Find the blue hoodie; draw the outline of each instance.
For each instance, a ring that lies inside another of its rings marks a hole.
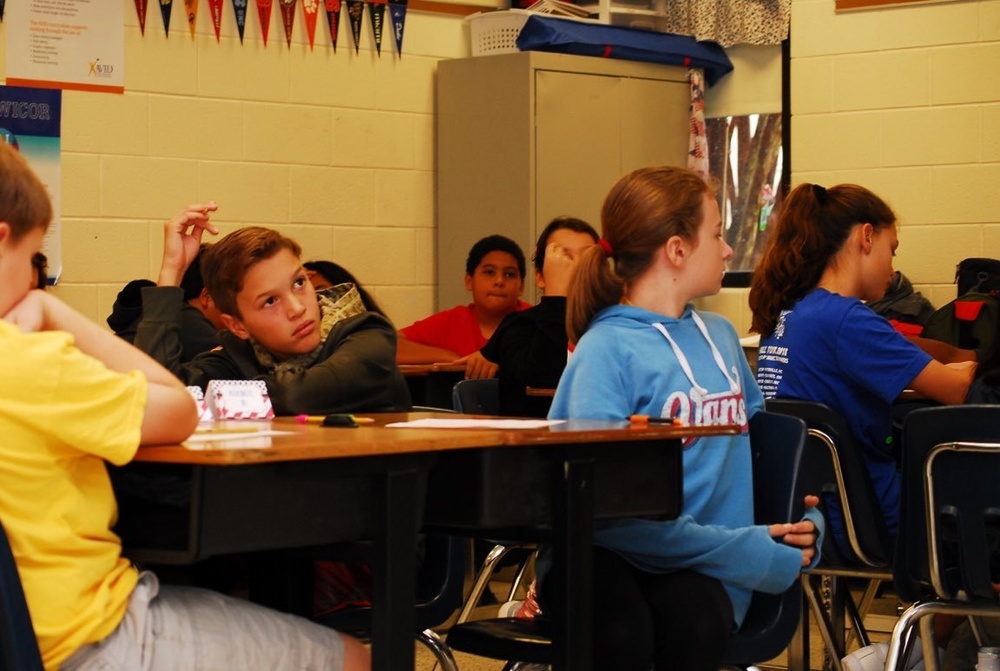
[[[765,525],[753,526],[752,464],[748,430],[748,418],[763,408],[763,399],[743,353],[733,326],[719,315],[696,313],[689,304],[679,320],[628,305],[616,305],[600,311],[576,347],[561,379],[548,417],[555,419],[626,419],[633,413],[680,418],[690,424],[738,424],[744,428],[741,435],[704,437],[684,441],[684,502],[681,515],[674,521],[627,519],[598,525],[594,543],[615,551],[644,571],[655,572],[689,569],[723,581],[733,604],[736,626],[743,621],[753,590],[777,594],[790,587],[801,571],[801,550],[775,541]],[[812,510],[809,516],[822,529],[820,517]]]

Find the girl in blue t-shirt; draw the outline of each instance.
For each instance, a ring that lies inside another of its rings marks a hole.
[[[816,510],[795,524],[753,525],[752,461],[747,428],[750,417],[764,405],[732,325],[721,316],[695,311],[690,301],[719,292],[731,249],[724,240],[719,208],[710,186],[697,174],[677,167],[643,168],[621,177],[606,198],[601,212],[602,239],[581,253],[568,291],[567,330],[576,347],[561,377],[549,417],[576,419],[627,419],[632,414],[679,418],[690,424],[737,424],[744,428],[742,434],[695,438],[684,441],[684,507],[676,521],[629,519],[599,523],[594,535],[594,669],[611,671],[715,671],[723,658],[731,632],[743,619],[753,590],[780,594],[816,558]],[[545,607],[557,612],[564,601],[563,580],[552,578],[562,567],[554,567],[541,586]],[[806,507],[816,506],[818,498],[807,496]]]
[[[784,397],[824,403],[840,413],[863,452],[888,531],[897,534],[900,482],[893,446],[892,403],[908,387],[931,399],[951,405],[964,402],[974,363],[940,364],[863,304],[881,298],[893,279],[893,258],[898,245],[896,218],[890,207],[872,192],[858,185],[845,184],[827,188],[813,184],[802,184],[791,190],[752,279],[749,302],[753,315],[751,330],[761,334],[756,376],[765,398]],[[845,536],[837,509],[830,505],[830,528],[835,539],[843,544]],[[849,669],[866,668],[860,659],[875,658],[868,647],[845,659]]]

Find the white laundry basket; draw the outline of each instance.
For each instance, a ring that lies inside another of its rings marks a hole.
[[[526,10],[514,9],[475,13],[465,18],[469,26],[471,56],[517,52],[516,39],[527,20],[533,13]]]

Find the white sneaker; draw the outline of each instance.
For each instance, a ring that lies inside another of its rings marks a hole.
[[[888,643],[876,643],[857,650],[843,658],[842,663],[846,671],[884,671],[888,650]],[[914,644],[907,667],[908,671],[924,671],[923,648],[918,639]],[[939,650],[939,659],[943,658],[943,650]]]
[[[888,650],[888,644],[884,643],[877,643],[859,649],[846,656],[842,661],[845,671],[883,671]]]
[[[504,618],[507,617],[517,617],[519,611],[524,601],[508,601],[501,605],[498,610],[498,617]]]

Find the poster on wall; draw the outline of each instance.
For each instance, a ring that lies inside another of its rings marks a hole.
[[[124,91],[124,12],[122,2],[92,2],[88,0],[21,0],[9,5],[6,12],[6,83],[13,86],[67,89],[119,93]]]
[[[20,152],[44,184],[51,198],[53,210],[53,219],[45,237],[42,250],[47,260],[47,274],[48,284],[55,284],[58,280],[62,270],[61,235],[60,231],[61,187],[60,137],[61,133],[61,90],[0,86],[0,140],[12,146]]]

